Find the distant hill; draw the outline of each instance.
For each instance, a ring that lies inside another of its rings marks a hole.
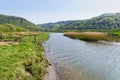
[[[27,31],[29,30],[21,27],[18,27],[18,26],[6,23],[7,24],[1,24],[0,27],[0,32],[18,32]]]
[[[4,24],[8,23],[14,25],[27,29],[31,31],[41,31],[42,29],[43,28],[39,27],[31,22],[25,19],[20,17],[10,16],[0,14],[0,24]]]
[[[68,21],[61,21],[54,23],[48,23],[42,24],[38,24],[38,26],[42,26],[40,27],[44,28],[45,31],[58,31],[58,27],[59,28],[72,22],[75,22],[77,20],[70,20]]]
[[[56,28],[56,31],[80,31],[87,30],[91,31],[96,30],[109,30],[116,29],[120,29],[120,13],[114,13],[116,14],[110,13],[107,14],[103,14],[99,16],[91,18],[92,19],[80,20],[72,21],[68,23],[63,22],[65,23],[63,24],[59,24],[59,27],[57,27],[53,26],[57,24],[55,23],[54,23],[51,25],[49,27],[48,23],[47,26],[45,25],[47,24],[44,24],[40,25],[46,29],[46,26],[48,28],[52,29],[50,28]],[[45,26],[42,26],[43,25]]]

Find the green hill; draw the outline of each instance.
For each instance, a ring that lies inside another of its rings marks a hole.
[[[83,30],[107,30],[116,29],[120,29],[120,13],[115,13],[117,14],[103,14],[97,17],[92,18],[87,20],[82,20],[74,22],[72,22],[69,24],[63,26],[58,29],[59,30],[64,30],[62,31],[67,30],[73,30],[71,31],[76,30],[74,31],[78,30],[76,31]]]
[[[0,32],[16,32],[27,31],[29,30],[21,27],[18,27],[18,26],[6,23],[7,24],[1,24],[0,27]]]
[[[41,31],[42,29],[42,28],[36,25],[25,19],[20,17],[10,16],[0,14],[0,24],[4,24],[8,23],[14,25],[27,29],[31,31]]]
[[[101,30],[99,31],[103,30],[101,31],[112,30],[116,30],[120,29],[120,13],[114,13],[116,14],[110,13],[106,14],[103,14],[99,16],[91,18],[92,19],[80,20],[72,21],[68,23],[63,22],[65,23],[63,24],[59,24],[59,27],[57,27],[53,26],[57,24],[55,23],[51,25],[47,25],[47,27],[46,24],[42,24],[45,26],[43,26],[46,30],[46,27],[52,29],[50,28],[56,28],[56,31],[85,31],[83,30],[92,31],[96,30],[94,31],[98,30],[96,31]]]

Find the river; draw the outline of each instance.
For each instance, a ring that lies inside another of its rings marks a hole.
[[[63,33],[52,33],[50,34],[50,38],[45,44],[46,52],[46,56],[53,65],[54,66],[60,80],[120,80],[120,46],[118,45],[111,45],[94,42],[89,42],[78,40],[73,39],[63,36]]]

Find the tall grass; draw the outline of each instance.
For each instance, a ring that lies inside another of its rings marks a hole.
[[[0,45],[0,80],[42,80],[43,78],[43,76],[46,72],[46,67],[48,66],[48,62],[42,53],[44,50],[42,46],[42,43],[46,40],[48,39],[48,34],[44,33],[38,35],[36,35],[37,39],[37,43],[35,41],[34,43],[34,38],[32,37],[35,37],[31,35],[23,36],[23,42],[20,42],[20,43],[16,45],[12,45],[6,46]],[[37,44],[38,42],[40,44]]]
[[[120,38],[115,36],[110,35],[106,33],[100,32],[67,32],[65,33],[64,34],[64,35],[71,38],[83,40],[88,41],[97,41],[101,40],[110,41],[120,41]]]

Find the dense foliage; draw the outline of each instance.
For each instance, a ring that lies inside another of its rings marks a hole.
[[[31,31],[41,31],[42,29],[42,28],[37,26],[34,24],[23,18],[13,16],[9,16],[3,15],[0,14],[0,24],[4,24],[8,23],[14,25],[27,29]]]

